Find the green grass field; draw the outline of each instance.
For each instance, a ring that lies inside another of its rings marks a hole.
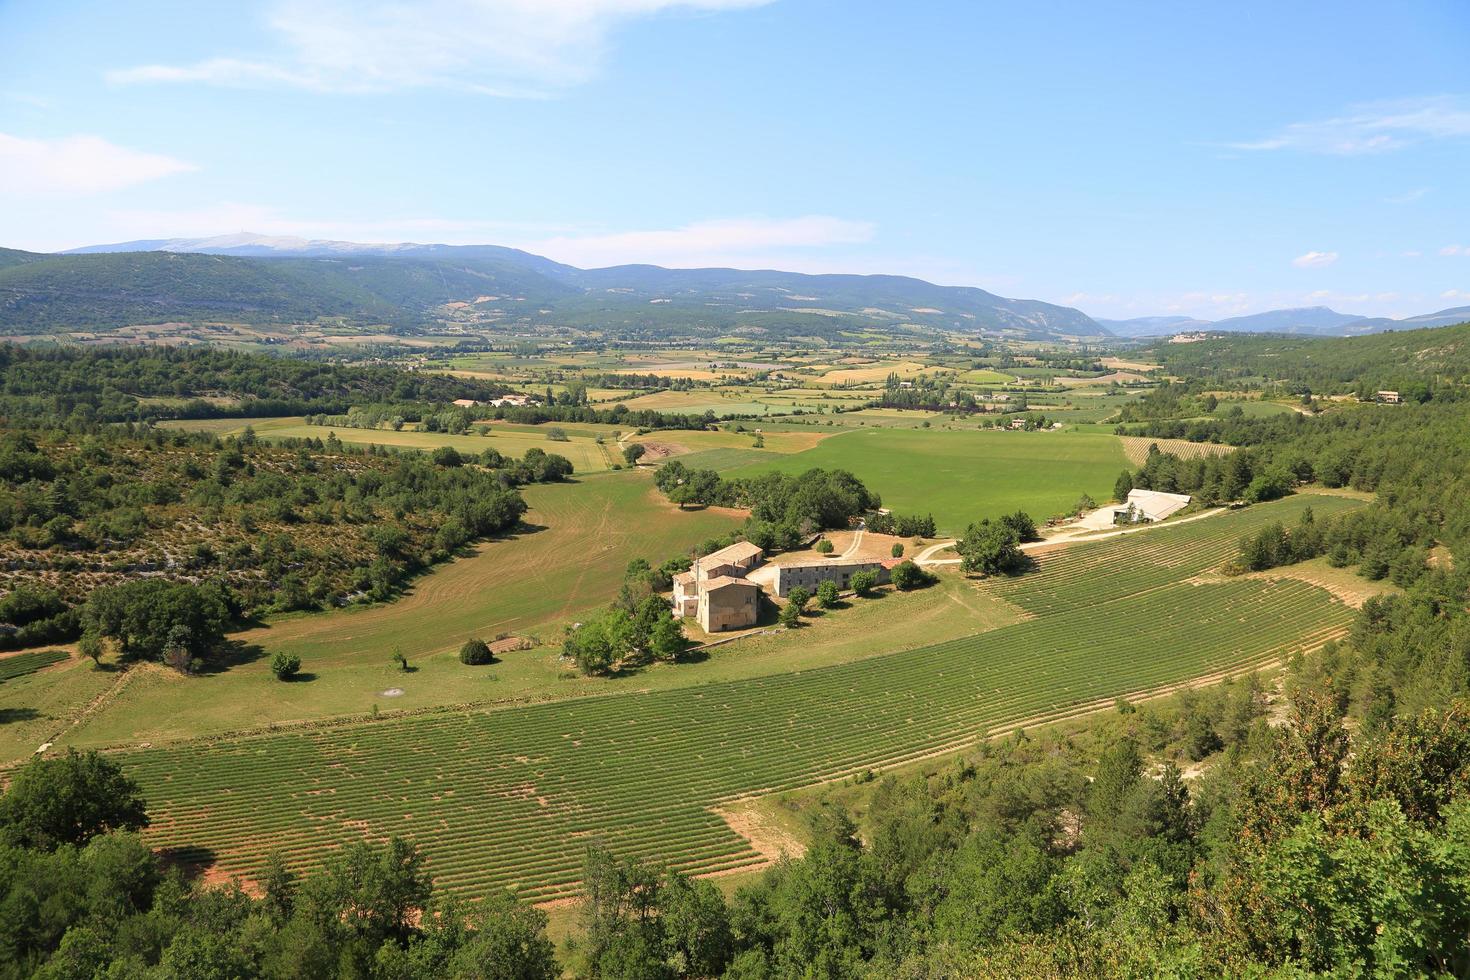
[[[794,473],[813,467],[848,469],[881,494],[885,506],[900,513],[932,513],[942,533],[959,533],[973,520],[1023,508],[1039,520],[1070,508],[1084,492],[1099,500],[1109,499],[1118,473],[1128,465],[1118,439],[1108,434],[1063,431],[1036,433],[967,430],[945,431],[899,431],[876,429],[837,433],[810,450],[731,470],[728,476],[742,476],[773,469]]]
[[[214,863],[219,872],[249,875],[275,850],[299,867],[319,862],[323,847],[400,833],[418,843],[439,886],[470,896],[509,886],[528,899],[555,899],[575,892],[583,842],[598,840],[623,855],[658,860],[692,873],[755,865],[762,857],[713,810],[739,797],[794,788],[862,769],[895,765],[971,743],[1000,727],[1037,723],[1198,677],[1252,668],[1342,633],[1351,610],[1311,584],[1255,579],[1191,581],[1253,525],[1293,516],[1303,502],[1295,500],[1073,547],[1066,562],[1043,561],[1040,572],[985,590],[1015,596],[1081,591],[1089,599],[967,637],[833,666],[668,690],[635,691],[496,710],[461,710],[124,753],[119,760],[141,784],[155,820],[147,839],[184,860]],[[1127,589],[1096,589],[1120,568],[1128,568]],[[1169,565],[1152,558],[1158,551],[1180,557]]]

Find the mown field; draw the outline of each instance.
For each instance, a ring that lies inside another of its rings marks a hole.
[[[688,872],[708,872],[756,864],[764,859],[714,811],[723,803],[957,748],[1008,726],[1060,717],[1097,704],[1205,676],[1252,668],[1342,632],[1350,610],[1321,589],[1296,581],[1198,580],[1248,530],[1270,519],[1291,520],[1306,502],[1325,510],[1338,505],[1313,496],[1074,547],[1064,558],[1044,558],[1037,573],[992,587],[1036,617],[964,638],[834,666],[671,690],[621,693],[497,710],[466,710],[137,751],[119,757],[142,786],[155,819],[148,840],[188,861],[213,862],[220,873],[249,875],[275,849],[299,867],[319,861],[322,847],[402,833],[418,842],[439,885],[473,897],[500,886],[537,900],[568,896],[575,890],[583,843],[598,840],[626,855],[665,861]],[[1076,593],[1076,600],[1048,607],[1045,596]]]
[[[813,467],[848,469],[881,494],[885,506],[900,513],[932,513],[942,533],[960,533],[973,520],[1023,508],[1039,521],[1072,507],[1085,492],[1100,501],[1110,498],[1117,475],[1128,465],[1118,439],[1110,434],[1066,431],[1029,433],[968,430],[949,431],[864,429],[839,433],[806,451],[732,469],[726,475],[743,476],[773,469],[794,473]]]

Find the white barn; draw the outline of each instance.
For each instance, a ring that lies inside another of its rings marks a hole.
[[[1188,495],[1138,489],[1130,490],[1126,502],[1104,506],[1082,518],[1081,526],[1092,529],[1106,529],[1119,524],[1150,523],[1164,520],[1188,505],[1192,498]]]

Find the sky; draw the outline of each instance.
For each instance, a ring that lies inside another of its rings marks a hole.
[[[631,262],[907,275],[1075,306],[1098,317],[1186,314],[1210,319],[1280,307],[1326,305],[1350,314],[1404,316],[1470,303],[1470,2],[1374,2],[1125,3],[958,0],[318,0],[0,0],[0,246],[49,251],[105,242],[252,232],[343,240],[507,244],[587,267]]]

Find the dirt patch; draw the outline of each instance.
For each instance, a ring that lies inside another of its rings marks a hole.
[[[805,844],[777,824],[760,804],[759,800],[747,800],[713,808],[713,812],[722,818],[733,832],[747,840],[753,849],[759,853],[768,865],[784,855],[800,859],[805,853]],[[753,866],[745,866],[737,869],[744,873],[753,870]]]
[[[686,455],[692,451],[682,444],[658,441],[639,441],[646,451],[640,459],[640,464],[648,464],[663,461],[675,456]]]
[[[403,689],[395,687],[378,692],[380,697],[392,698],[401,696],[405,693]]]

